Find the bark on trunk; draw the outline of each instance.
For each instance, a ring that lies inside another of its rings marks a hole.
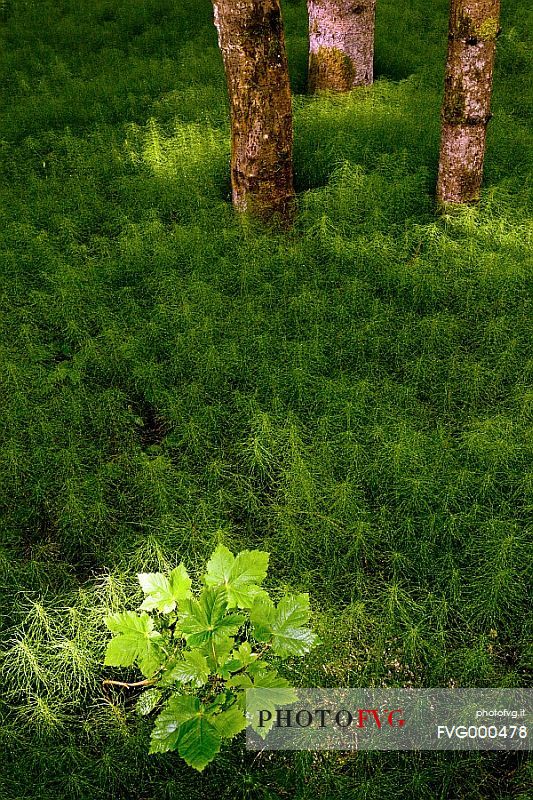
[[[233,201],[236,210],[249,213],[267,222],[276,220],[289,225],[294,209],[293,166],[292,157],[293,137],[291,97],[283,27],[279,0],[213,0],[215,19],[228,87],[231,118],[231,170]]]
[[[308,0],[310,50],[309,65],[309,89],[312,93],[322,90],[346,92],[357,86],[371,84],[373,79],[374,39],[376,0]]]
[[[479,199],[482,180],[487,126],[491,116],[490,112],[496,39],[499,31],[500,0],[451,0],[448,52],[445,85],[445,94],[442,112],[442,128],[437,191],[437,200],[441,205],[468,203]]]

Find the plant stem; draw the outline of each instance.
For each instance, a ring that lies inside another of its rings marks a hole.
[[[156,683],[156,679],[146,679],[142,681],[134,682],[126,682],[107,679],[102,681],[102,685],[111,685],[124,687],[129,688],[134,688],[148,686],[152,685]]]

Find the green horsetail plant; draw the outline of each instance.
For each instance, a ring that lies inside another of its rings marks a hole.
[[[248,726],[245,700],[247,689],[277,689],[277,693],[265,692],[264,707],[268,708],[274,700],[279,705],[295,702],[297,696],[286,679],[281,677],[271,663],[274,656],[278,661],[293,656],[303,656],[318,644],[318,638],[308,626],[310,616],[309,595],[304,593],[286,596],[276,605],[261,585],[267,574],[269,554],[258,550],[245,550],[234,556],[224,545],[219,545],[211,556],[201,580],[202,588],[195,596],[191,581],[183,562],[167,575],[162,573],[138,574],[145,598],[138,612],[124,611],[107,616],[104,621],[114,637],[107,644],[105,666],[138,667],[145,679],[131,683],[109,680],[103,683],[131,687],[141,687],[143,691],[137,702],[137,712],[144,716],[158,710],[151,736],[150,754],[177,750],[187,764],[200,771],[217,755],[224,739],[231,739]],[[263,701],[261,693],[255,692],[255,699]]]

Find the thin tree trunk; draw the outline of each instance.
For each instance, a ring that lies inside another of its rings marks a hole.
[[[499,31],[500,0],[451,0],[448,53],[445,84],[445,94],[442,112],[442,129],[437,190],[437,200],[441,205],[468,203],[479,199],[482,180],[487,126],[491,116],[490,112],[496,39]]]
[[[279,0],[213,0],[215,19],[226,75],[230,103],[231,123],[231,170],[233,201],[235,208],[268,222],[278,218],[281,223],[290,223],[294,208],[293,167],[292,157],[293,137],[291,97],[283,27]]]
[[[324,90],[346,92],[357,86],[372,84],[373,78],[374,41],[376,0],[308,0],[310,50],[309,65],[309,92]]]

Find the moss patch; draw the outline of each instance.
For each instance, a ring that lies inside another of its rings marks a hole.
[[[499,24],[498,19],[494,18],[487,18],[482,24],[476,31],[477,38],[483,41],[490,41],[496,39],[499,31]]]
[[[465,95],[463,86],[461,81],[454,81],[450,78],[446,79],[446,92],[443,110],[443,117],[446,122],[453,124],[462,123],[465,119]]]
[[[319,47],[317,52],[310,55],[309,74],[309,82],[311,91],[326,89],[334,91],[348,91],[354,86],[355,66],[347,54],[337,48]]]
[[[491,41],[497,38],[499,31],[499,20],[494,17],[489,17],[483,21],[480,25],[476,25],[473,19],[467,13],[461,12],[457,21],[456,36],[460,38],[482,41]]]

